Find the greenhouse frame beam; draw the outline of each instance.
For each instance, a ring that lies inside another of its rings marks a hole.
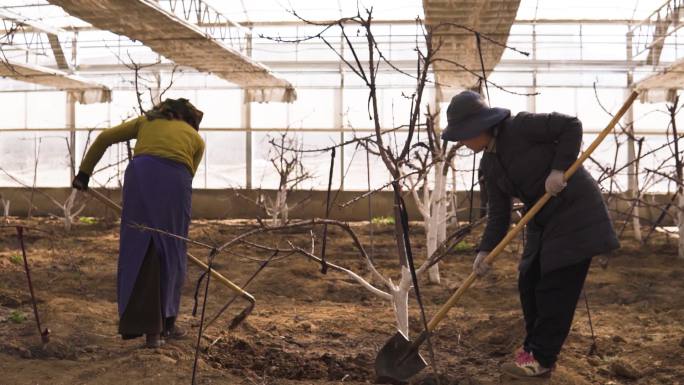
[[[531,69],[543,70],[547,69],[551,71],[564,68],[575,69],[582,67],[593,70],[599,69],[606,72],[617,71],[625,72],[633,67],[624,60],[554,60],[539,59],[522,61],[514,60],[500,60],[497,69],[523,71]],[[303,72],[339,72],[338,63],[334,61],[306,61],[296,62],[275,60],[263,62],[270,67],[275,68],[280,72],[298,71]],[[78,66],[77,70],[84,75],[91,74],[127,72],[127,67],[122,64],[84,64]],[[400,69],[415,70],[415,60],[395,60],[391,62]],[[173,63],[160,63],[145,69],[150,70],[164,70],[171,71],[174,67]],[[634,66],[645,65],[646,60],[633,61]],[[670,62],[664,62],[659,65],[665,68]],[[387,70],[394,71],[390,67],[386,66]],[[382,64],[379,71],[384,71]],[[368,62],[361,61],[362,66]],[[487,68],[488,72],[494,68]]]
[[[66,31],[63,29],[57,28],[38,21],[26,18],[21,15],[6,9],[0,7],[0,19],[11,21],[25,27],[30,27],[25,30],[32,32],[40,32],[48,34],[56,35],[60,33],[64,33]]]
[[[522,19],[514,21],[514,24],[525,25],[567,24],[576,25],[629,25],[634,24],[635,20],[627,19],[589,19],[585,20],[581,19]],[[294,20],[290,21],[255,21],[249,22],[249,26],[257,28],[266,27],[287,27],[304,26],[308,24],[301,21]],[[408,19],[384,20],[380,19],[378,20],[373,20],[373,25],[415,25],[415,19]],[[101,29],[91,26],[70,26],[62,28],[66,31],[75,32],[85,32],[100,31]],[[321,24],[337,22],[335,20],[318,20],[314,23]],[[211,27],[215,25],[210,23],[204,23],[203,27]]]
[[[11,61],[0,63],[0,77],[4,77],[48,87],[60,90],[71,92],[76,100],[82,104],[96,103],[111,102],[111,90],[104,85],[75,76],[62,71],[50,68]]]
[[[657,73],[644,78],[635,83],[636,88],[645,90],[660,89],[664,90],[673,89],[684,89],[684,59],[680,59]]]
[[[423,6],[425,14],[425,23],[428,27],[439,28],[432,36],[433,47],[440,47],[436,54],[436,60],[443,59],[451,61],[437,61],[433,67],[438,83],[448,85],[450,89],[442,89],[442,97],[447,99],[460,89],[472,89],[480,86],[480,76],[487,74],[498,64],[505,48],[479,37],[476,33],[488,36],[493,36],[502,43],[506,41],[508,37],[520,4],[520,0],[423,0]],[[474,73],[463,71],[449,71],[457,66],[452,63],[466,67]],[[482,60],[484,69],[480,66]]]
[[[12,46],[16,44],[15,38],[17,34],[22,34],[24,38],[23,45],[26,47],[18,47],[18,49],[24,49],[28,52],[32,52],[37,44],[41,49],[45,48],[40,34],[46,34],[58,67],[63,70],[69,70],[70,68],[61,45],[57,34],[66,32],[62,29],[54,27],[35,20],[28,19],[21,15],[6,9],[0,7],[0,20],[10,21],[12,24],[9,28],[5,25],[6,32],[9,30],[14,32],[10,35],[6,35],[3,40],[7,40],[7,43],[0,42],[0,44],[6,44]],[[29,39],[26,35],[32,35]]]
[[[682,18],[684,14],[682,11],[684,7],[684,0],[668,0],[653,12],[645,19],[630,29],[628,33],[634,39],[633,50],[633,56],[637,56],[649,50],[649,64],[657,64],[660,56],[665,39],[684,26]],[[656,28],[651,28],[654,24]]]
[[[98,28],[112,32],[139,41],[157,53],[180,65],[191,67],[199,71],[210,73],[247,89],[259,92],[264,101],[274,101],[291,102],[296,100],[296,93],[291,83],[272,74],[269,68],[253,60],[246,55],[216,39],[197,26],[164,9],[154,0],[117,1],[113,0],[48,0],[51,4],[61,6],[66,12],[87,22]],[[239,26],[233,26],[234,34],[245,34],[250,33]]]

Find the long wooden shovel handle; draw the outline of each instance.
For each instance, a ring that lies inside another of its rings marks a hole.
[[[229,289],[239,294],[250,302],[254,303],[255,301],[254,297],[213,269],[211,269],[212,276]],[[120,206],[109,198],[101,193],[93,189],[88,189],[87,192],[107,206],[118,212],[120,214],[122,210],[121,206]],[[187,253],[188,260],[203,269],[205,270],[209,267],[203,262],[189,253]]]
[[[610,122],[591,144],[568,169],[564,174],[564,180],[568,180],[601,143],[631,106],[638,95],[638,91],[633,91]],[[502,252],[506,245],[516,237],[524,227],[540,210],[548,201],[551,197],[550,193],[545,193],[535,204],[507,234],[489,254],[485,259],[483,263],[491,263]],[[439,323],[478,277],[473,271],[466,279],[463,283],[439,310],[428,324],[428,331],[432,332]]]

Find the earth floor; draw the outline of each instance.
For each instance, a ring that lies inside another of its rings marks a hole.
[[[25,237],[41,322],[51,330],[50,342],[43,346],[38,335],[14,227],[0,229],[0,384],[190,384],[199,317],[191,317],[196,282],[201,272],[197,267],[189,266],[178,323],[189,331],[187,338],[169,342],[159,350],[141,349],[142,340],[123,341],[117,336],[116,275],[119,224],[113,222],[79,223],[68,233],[60,228],[60,223],[49,219],[15,220],[10,222],[49,230],[51,235],[29,229]],[[323,275],[318,264],[298,255],[272,261],[247,288],[258,300],[253,313],[234,331],[226,327],[245,304],[238,299],[221,319],[207,330],[207,336],[219,339],[212,346],[204,339],[198,367],[198,384],[365,384],[374,382],[374,359],[378,350],[395,331],[393,311],[389,303],[366,290],[341,272],[331,271]],[[643,247],[626,237],[622,248],[611,256],[595,258],[585,287],[597,340],[598,354],[589,355],[592,339],[584,300],[579,302],[573,327],[559,361],[559,368],[550,379],[534,382],[552,384],[684,384],[684,261],[676,257],[676,243],[659,234]],[[495,271],[475,284],[439,327],[432,339],[437,372],[429,367],[411,383],[475,385],[519,383],[500,376],[498,369],[520,345],[524,335],[518,298],[516,260],[521,246],[517,241],[497,261]],[[441,264],[441,285],[423,283],[421,289],[428,316],[435,312],[470,272],[475,233]],[[217,270],[241,285],[271,253],[240,247],[219,255],[214,262]],[[193,221],[190,237],[207,242],[225,242],[255,225],[244,221]],[[396,248],[391,225],[375,225],[372,254],[381,273],[398,277]],[[365,266],[347,235],[331,228],[327,254],[330,261],[367,276]],[[255,236],[255,242],[286,245],[286,240],[305,246],[310,238],[308,231]],[[213,280],[205,313],[212,316],[233,294]],[[422,231],[417,223],[411,230],[415,256],[424,256]],[[418,307],[413,297],[410,303],[410,323],[414,337],[421,329]],[[371,247],[368,223],[351,224],[367,250]],[[199,258],[206,258],[208,250],[193,246],[188,249]]]

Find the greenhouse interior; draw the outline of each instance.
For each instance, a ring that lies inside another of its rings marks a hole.
[[[4,384],[432,384],[477,385],[541,383],[563,385],[684,384],[684,150],[681,93],[684,83],[684,0],[363,0],[250,0],[0,0],[0,210],[0,366]]]

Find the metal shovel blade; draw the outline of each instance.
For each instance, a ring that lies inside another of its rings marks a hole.
[[[389,383],[406,382],[412,377],[424,369],[427,365],[426,361],[421,357],[416,346],[407,339],[401,332],[397,332],[382,348],[377,355],[375,363],[376,378],[378,383]]]

